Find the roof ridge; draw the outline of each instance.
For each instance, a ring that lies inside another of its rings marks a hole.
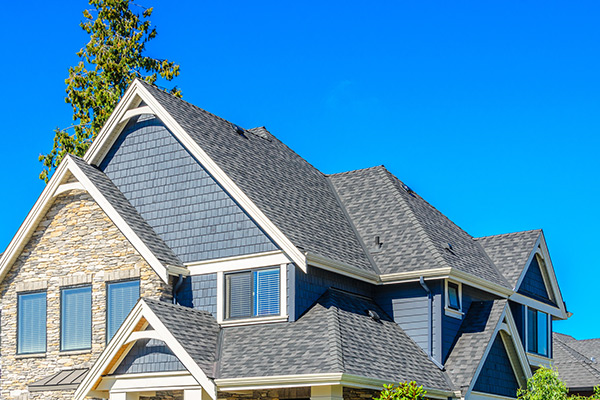
[[[394,176],[391,172],[384,168],[383,171],[388,180],[388,182],[391,186],[393,195],[404,210],[412,223],[416,228],[420,236],[425,239],[426,245],[434,255],[434,259],[438,262],[443,264],[450,268],[452,268],[450,264],[445,259],[441,253],[436,247],[433,240],[429,235],[416,216],[414,211],[408,203],[399,193],[394,181],[396,179],[401,182],[398,178]]]
[[[329,351],[336,365],[331,366],[334,368],[339,367],[341,372],[345,371],[343,352],[343,346],[341,334],[339,311],[339,307],[335,303],[334,299],[330,299],[331,304],[328,310],[328,323],[330,326],[328,342],[330,343],[329,347]],[[333,296],[331,289],[327,292],[329,297]]]
[[[542,232],[542,228],[537,228],[539,229],[533,229],[521,231],[512,232],[499,234],[494,235],[490,235],[478,237],[472,237],[476,240],[489,238],[496,237],[502,237],[515,235],[528,233],[533,232]]]
[[[336,173],[330,174],[325,174],[327,177],[344,175],[359,172],[378,169],[383,169],[387,171],[386,167],[382,164],[380,165],[363,168]]]
[[[569,352],[572,357],[575,357],[575,355],[584,359],[586,364],[587,363],[591,363],[593,362],[589,356],[587,356],[579,351],[570,346],[568,343],[559,340],[557,343],[563,346],[567,352]],[[583,360],[576,360],[574,361],[580,362]]]

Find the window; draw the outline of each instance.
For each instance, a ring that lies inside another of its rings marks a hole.
[[[111,283],[107,284],[107,329],[106,327],[107,342],[112,338],[136,303],[140,295],[140,284],[138,279],[133,281],[128,281]]]
[[[448,282],[448,307],[449,307],[455,310],[460,310],[459,289],[458,284],[452,282]]]
[[[92,299],[92,290],[91,286],[81,286],[83,287],[66,288],[61,290],[61,351],[78,350],[91,349],[91,339],[92,335],[91,330],[92,323],[91,319]]]
[[[46,292],[37,292],[33,293],[19,294],[17,300],[17,311],[18,315],[17,322],[17,354],[23,354],[42,353],[46,351]]]
[[[279,315],[280,313],[280,271],[278,267],[274,269],[268,269],[228,274],[226,276],[226,319]]]
[[[548,356],[548,314],[529,308],[527,310],[527,350],[530,352],[545,356]]]

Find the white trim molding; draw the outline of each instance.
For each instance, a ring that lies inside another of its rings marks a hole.
[[[289,259],[281,250],[267,252],[216,259],[213,259],[199,262],[187,263],[186,265],[190,275],[200,275],[221,272],[225,272],[266,267],[290,263]]]
[[[183,347],[144,301],[140,299],[98,358],[74,394],[74,400],[82,400],[89,395],[107,394],[107,391],[126,392],[140,390],[148,391],[159,390],[176,390],[189,388],[194,389],[203,388],[212,399],[216,400],[217,389],[214,383],[195,362]],[[109,376],[131,348],[134,341],[149,337],[161,340],[165,343],[186,369],[186,374],[190,375],[193,379],[177,377],[173,379],[173,375],[178,373],[130,374],[119,376]],[[160,385],[170,384],[170,387],[163,386],[159,389],[154,388],[158,383],[158,377],[166,377]],[[150,331],[143,331],[148,324],[154,329]],[[183,381],[188,382],[182,388]],[[155,383],[151,379],[156,379]]]
[[[97,165],[101,162],[118,136],[125,123],[121,122],[128,111],[138,106],[142,100],[151,112],[162,122],[207,171],[257,224],[289,257],[297,265],[306,271],[306,259],[304,255],[275,225],[259,208],[198,144],[147,90],[143,83],[136,79],[127,90],[122,99],[103,127],[87,152],[84,158],[89,164]]]
[[[537,368],[541,366],[547,368],[552,368],[553,364],[553,360],[551,358],[536,354],[528,352],[526,354],[530,365]]]
[[[463,283],[448,279],[444,279],[444,286],[445,300],[444,307],[445,315],[458,319],[462,319],[465,313],[463,311],[462,285]],[[457,291],[459,309],[455,309],[449,306],[449,283],[455,284],[458,288]]]

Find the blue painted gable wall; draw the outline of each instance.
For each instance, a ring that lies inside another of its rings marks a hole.
[[[534,257],[518,290],[519,293],[533,297],[540,300],[544,300],[546,302],[551,302],[550,298],[546,289],[540,267],[536,257]]]
[[[144,339],[136,342],[120,364],[116,369],[113,374],[118,375],[123,374],[144,373],[173,371],[181,371],[186,369],[183,365],[167,346],[165,342],[154,339]]]
[[[498,334],[495,339],[478,378],[474,386],[473,390],[481,392],[494,394],[508,397],[515,398],[519,386],[513,370],[506,350],[502,340]]]
[[[159,119],[152,116],[143,115],[131,119],[99,167],[110,178],[142,216],[183,262],[190,262],[276,250],[277,248],[272,242],[204,169],[162,123]]]

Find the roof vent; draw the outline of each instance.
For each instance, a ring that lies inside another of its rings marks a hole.
[[[242,136],[246,137],[245,132],[245,130],[241,127],[235,124],[232,124],[232,126],[237,133]]]
[[[402,184],[402,188],[409,194],[414,197],[414,193],[415,193],[410,187],[405,184]]]
[[[381,319],[379,315],[376,311],[372,310],[368,309],[370,310],[366,310],[367,313],[370,318],[377,322],[380,322]]]
[[[371,252],[378,252],[382,249],[383,243],[380,239],[380,236],[375,236],[375,238],[373,246],[371,249]]]
[[[452,243],[444,242],[443,241],[442,246],[444,249],[449,251],[452,252],[453,248],[454,247],[450,244]]]
[[[590,360],[595,363],[596,362],[596,358],[595,357],[591,357]]]

